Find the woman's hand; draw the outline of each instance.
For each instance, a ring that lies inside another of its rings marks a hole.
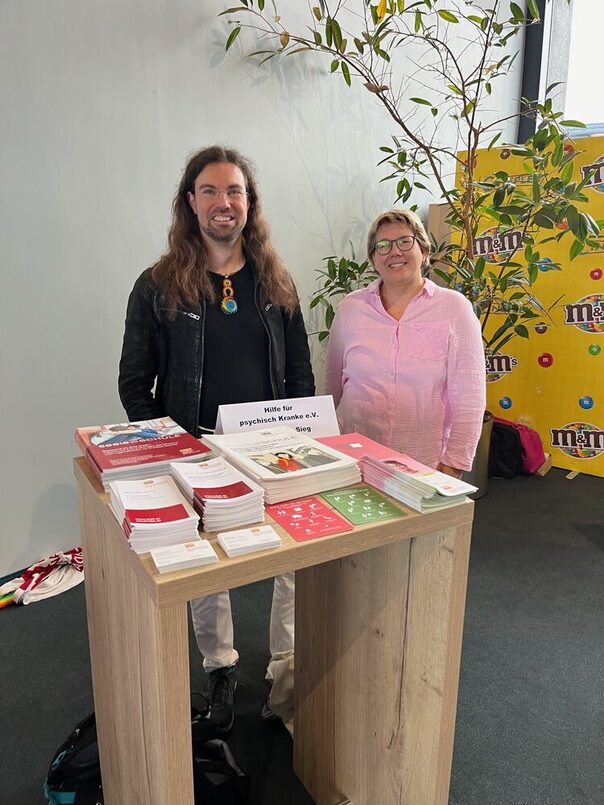
[[[439,471],[446,474],[458,479],[461,479],[463,472],[462,470],[452,467],[441,462],[436,469]]]

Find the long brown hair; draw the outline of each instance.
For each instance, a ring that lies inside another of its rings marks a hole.
[[[262,303],[272,302],[292,313],[298,302],[297,293],[291,276],[272,244],[269,227],[262,212],[257,183],[252,166],[238,151],[220,146],[212,146],[199,151],[190,158],[186,166],[172,204],[172,222],[168,235],[168,250],[152,267],[152,278],[164,296],[169,308],[174,312],[179,304],[196,305],[201,297],[210,302],[216,301],[216,294],[208,273],[207,250],[200,233],[198,220],[188,201],[188,192],[194,193],[194,183],[199,174],[207,165],[219,163],[233,164],[240,169],[245,179],[249,206],[246,224],[242,234],[243,248],[246,255],[254,264],[259,283]]]

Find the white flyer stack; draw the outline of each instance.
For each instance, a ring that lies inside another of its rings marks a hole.
[[[199,539],[197,531],[199,523],[199,517],[183,496],[173,479],[169,476],[160,476],[141,480],[117,481],[109,483],[110,506],[116,518],[121,525],[128,539],[130,546],[135,552],[140,553],[153,549]]]
[[[151,555],[159,572],[162,573],[215,563],[219,561],[218,557],[209,541],[199,539],[172,546],[167,546],[151,550]]]
[[[355,459],[302,434],[286,425],[267,429],[220,435],[203,436],[203,441],[211,447],[215,455],[222,455],[265,490],[267,504],[276,503],[358,483],[361,479],[358,463]]]
[[[280,547],[282,544],[282,540],[272,526],[268,525],[237,530],[218,534],[218,541],[221,546],[229,558],[235,557],[254,552]]]
[[[203,531],[215,531],[264,521],[264,490],[253,481],[220,456],[201,463],[192,464],[177,463],[169,465],[172,475],[195,510],[201,516]]]

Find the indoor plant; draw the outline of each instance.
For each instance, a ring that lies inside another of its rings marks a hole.
[[[370,92],[395,127],[391,140],[380,148],[387,179],[395,182],[395,201],[416,208],[415,200],[428,191],[443,206],[451,237],[443,239],[432,237],[434,273],[442,283],[461,291],[470,301],[481,323],[487,365],[513,337],[528,338],[532,325],[549,317],[533,290],[541,269],[559,270],[561,266],[547,256],[547,241],[566,239],[570,261],[596,241],[599,224],[578,207],[587,199],[582,191],[590,176],[579,182],[573,181],[573,164],[577,154],[564,127],[582,124],[565,120],[552,101],[555,84],[548,87],[542,101],[520,100],[514,112],[500,117],[492,108],[498,82],[509,75],[516,56],[512,45],[529,26],[540,23],[536,0],[526,0],[526,11],[517,2],[464,2],[452,0],[381,0],[375,4],[367,0],[319,1],[309,8],[307,26],[295,31],[281,14],[279,1],[239,0],[239,4],[224,11],[233,26],[225,43],[228,51],[244,28],[255,31],[261,46],[251,54],[262,62],[311,51],[326,56],[331,73],[347,88]],[[353,256],[330,256],[321,270],[321,284],[313,296],[310,307],[324,306],[324,324],[317,336],[327,338],[337,302],[344,294],[375,279],[370,263]],[[502,148],[503,131],[509,131],[511,119],[527,116],[535,121],[535,133],[520,144],[506,149],[522,167],[481,175],[479,161],[483,149]],[[525,178],[521,184],[516,177],[519,171]]]
[[[498,80],[508,74],[516,56],[509,44],[529,26],[540,23],[536,0],[528,0],[526,13],[516,2],[442,2],[438,0],[379,0],[342,0],[332,3],[322,0],[309,8],[308,28],[294,32],[280,14],[280,3],[261,0],[239,0],[239,5],[225,10],[233,26],[225,44],[228,51],[244,27],[256,31],[262,47],[249,55],[259,57],[261,64],[271,59],[312,51],[325,55],[332,73],[339,75],[344,86],[370,92],[395,125],[395,135],[380,148],[388,179],[396,183],[395,201],[407,204],[430,185],[446,208],[446,221],[453,235],[443,243],[433,238],[434,273],[446,284],[466,294],[480,320],[487,357],[496,354],[512,337],[529,337],[528,322],[548,315],[532,290],[544,258],[543,247],[549,239],[568,238],[571,260],[599,234],[598,224],[576,206],[585,199],[582,190],[589,177],[578,183],[572,180],[575,153],[563,126],[581,126],[575,121],[563,121],[550,96],[556,85],[548,87],[542,103],[521,99],[516,113],[499,119],[492,111],[492,96]],[[495,147],[509,118],[525,115],[537,120],[536,132],[521,145],[509,149],[523,161],[523,173],[531,178],[529,186],[516,184],[506,170],[477,178],[479,149]],[[311,300],[311,306],[324,305],[325,326],[318,334],[320,339],[327,337],[338,298],[375,278],[369,263],[357,260],[353,257],[326,257],[322,284]],[[396,73],[412,50],[414,86],[429,85],[431,90],[408,96]],[[478,235],[488,226],[493,230],[488,249]],[[454,121],[454,131],[438,137],[443,121]],[[548,260],[548,270],[560,269],[558,264]]]

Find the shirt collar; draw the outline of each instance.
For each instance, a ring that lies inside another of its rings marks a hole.
[[[426,277],[424,279],[424,284],[422,289],[416,297],[426,296],[430,299],[434,294],[437,286],[433,281]],[[367,286],[368,290],[372,292],[372,294],[379,296],[379,288],[382,282],[381,278],[378,278]]]

